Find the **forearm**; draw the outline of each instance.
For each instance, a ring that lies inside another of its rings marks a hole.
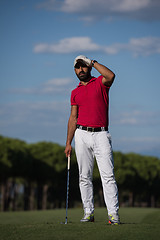
[[[109,86],[110,85],[113,83],[115,76],[115,75],[110,69],[103,65],[97,62],[94,63],[94,67],[104,78],[104,84],[107,84],[107,82]]]
[[[68,123],[67,138],[65,151],[66,157],[70,156],[72,151],[72,147],[71,144],[75,133],[77,121],[78,112],[78,108],[77,105],[73,105],[72,107],[71,105],[71,112],[70,117]]]
[[[71,145],[74,135],[76,129],[77,119],[72,117],[70,117],[68,123],[67,137],[66,146],[67,144]]]

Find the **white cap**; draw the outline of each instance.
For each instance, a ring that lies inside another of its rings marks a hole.
[[[91,61],[90,59],[83,55],[80,55],[76,57],[74,61],[74,68],[78,61],[79,62],[83,62],[86,66],[91,67],[92,66]]]

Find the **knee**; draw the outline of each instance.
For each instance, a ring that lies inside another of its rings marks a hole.
[[[87,185],[87,186],[91,184],[92,184],[92,176],[89,175],[91,174],[80,174],[79,179],[79,183],[83,185]]]
[[[113,173],[106,173],[108,174],[103,174],[101,175],[102,181],[105,181],[107,183],[111,182],[115,182],[115,177]]]

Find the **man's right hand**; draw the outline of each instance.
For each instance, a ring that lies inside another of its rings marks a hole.
[[[64,153],[65,151],[66,157],[71,156],[72,148],[71,144],[66,144],[66,147]]]

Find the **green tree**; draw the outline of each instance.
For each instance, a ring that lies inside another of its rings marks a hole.
[[[37,190],[37,205],[38,209],[46,209],[47,207],[47,198],[48,186],[51,181],[51,180],[54,175],[56,179],[56,174],[53,162],[54,156],[54,144],[49,142],[38,142],[40,143],[30,144],[29,147],[30,153],[31,153],[34,164],[34,172],[32,177],[32,181],[36,182]]]
[[[1,211],[2,211],[6,210],[7,200],[6,200],[8,197],[7,185],[7,181],[10,176],[10,172],[11,164],[9,160],[8,161],[9,147],[7,143],[5,138],[0,136],[0,177],[1,195]]]
[[[139,173],[139,169],[141,162],[139,162],[140,156],[137,154],[129,153],[131,154],[123,154],[119,152],[115,152],[117,153],[114,153],[115,163],[115,174],[116,178],[119,188],[120,202],[123,202],[125,197],[128,202],[129,207],[130,206],[134,206],[137,195],[141,194],[142,190],[142,187],[145,183],[142,177]],[[128,197],[126,195],[127,193]]]
[[[153,206],[153,208],[156,204],[156,200],[159,193],[157,186],[158,186],[160,180],[159,176],[160,168],[160,161],[158,158],[149,156],[144,156],[137,154],[132,154],[134,153],[126,155],[128,156],[128,157],[132,162],[132,164],[136,170],[138,174],[140,180],[137,185],[136,188],[137,191],[145,201],[147,200],[147,206],[149,207]]]
[[[0,140],[0,154],[1,174],[1,196],[2,194],[1,208],[3,211],[8,210],[10,204],[12,201],[13,208],[15,208],[16,194],[16,179],[19,178],[24,177],[27,173],[28,175],[29,166],[28,159],[28,153],[26,143],[22,141],[5,137],[1,137]]]

